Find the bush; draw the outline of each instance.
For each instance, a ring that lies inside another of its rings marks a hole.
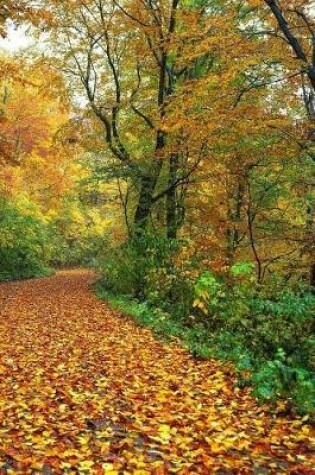
[[[0,205],[0,227],[1,231],[0,240],[0,280],[27,278],[35,277],[45,275],[49,272],[47,265],[49,261],[49,232],[47,226],[39,219],[27,214],[22,214],[17,208],[3,201]]]
[[[302,413],[310,413],[314,411],[315,407],[314,381],[310,371],[300,366],[294,366],[281,347],[277,352],[273,360],[268,361],[263,365],[261,365],[253,375],[253,381],[255,389],[254,394],[261,400],[267,399],[274,402],[279,396],[283,396],[294,401]]]
[[[176,264],[176,257],[180,250],[181,243],[160,237],[146,235],[131,240],[116,248],[107,251],[107,256],[101,260],[101,271],[105,278],[104,283],[107,289],[113,292],[146,301],[151,304],[167,312],[171,311],[176,317],[181,318],[189,313],[193,300],[193,289],[191,279]]]
[[[107,289],[116,293],[133,297],[139,297],[143,292],[146,272],[145,261],[144,257],[145,253],[141,252],[140,242],[131,241],[106,251],[106,256],[100,256],[100,266],[102,273],[104,276],[104,284]]]
[[[314,327],[315,303],[315,296],[309,293],[298,295],[288,291],[283,291],[272,298],[267,298],[253,286],[251,281],[247,282],[234,282],[232,286],[226,284],[209,273],[204,273],[198,281],[195,287],[196,298],[194,304],[199,319],[210,332],[227,332],[237,337],[239,341],[259,357],[268,358],[275,355],[279,348],[282,348],[287,355],[301,364],[306,365],[311,361],[311,353],[313,344],[312,339]]]
[[[315,296],[306,292],[297,295],[289,291],[282,291],[272,297],[264,295],[261,289],[255,288],[249,267],[244,265],[231,269],[225,283],[223,279],[215,276],[208,272],[203,274],[197,282],[195,288],[196,297],[194,305],[197,310],[196,321],[202,324],[209,335],[213,335],[212,344],[220,357],[231,357],[237,362],[241,383],[254,383],[256,397],[273,401],[280,396],[291,397],[302,412],[315,410],[314,389],[314,380],[311,376],[314,370],[314,330]]]

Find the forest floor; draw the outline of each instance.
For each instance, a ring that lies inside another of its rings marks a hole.
[[[311,428],[306,417],[291,417],[258,405],[248,389],[236,389],[233,369],[225,363],[195,360],[182,348],[174,342],[169,344],[158,342],[148,329],[137,327],[130,318],[122,316],[96,297],[90,287],[93,275],[89,270],[61,271],[49,278],[2,284],[0,290],[0,474],[106,474],[161,475],[170,473],[185,474],[314,474],[311,451]]]

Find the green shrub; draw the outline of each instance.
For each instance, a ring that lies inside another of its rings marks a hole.
[[[207,272],[202,274],[195,286],[195,295],[196,321],[203,325],[208,335],[212,335],[210,344],[218,356],[231,358],[237,363],[241,384],[252,383],[257,397],[273,401],[279,397],[291,397],[302,412],[315,410],[314,391],[314,380],[311,375],[314,371],[314,330],[315,296],[309,293],[296,294],[287,290],[268,297],[254,285],[250,269],[247,265],[239,265],[230,270],[230,274],[225,281]],[[247,374],[245,380],[243,374]]]
[[[281,347],[273,359],[260,366],[253,375],[253,383],[255,388],[254,393],[259,399],[264,400],[276,401],[279,396],[284,397],[295,402],[301,412],[306,413],[312,413],[315,409],[315,388],[313,379],[310,371],[302,367],[292,366],[292,363]]]
[[[107,256],[100,259],[101,263],[100,267],[103,275],[106,288],[110,291],[147,301],[153,305],[180,318],[184,315],[189,314],[193,299],[193,293],[192,284],[187,277],[177,268],[175,260],[180,248],[180,243],[163,238],[149,235],[146,235],[132,239],[120,246],[106,251]]]
[[[0,280],[27,278],[35,277],[45,275],[49,272],[48,265],[50,255],[49,238],[49,231],[45,223],[33,216],[27,214],[25,215],[13,206],[5,202],[1,202],[0,207],[0,227],[1,231],[0,240]]]

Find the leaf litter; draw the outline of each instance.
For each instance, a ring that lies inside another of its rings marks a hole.
[[[60,474],[131,475],[255,474],[314,474],[313,430],[307,417],[285,415],[258,404],[248,388],[240,389],[235,386],[236,378],[231,365],[213,360],[199,361],[174,342],[167,344],[157,341],[148,329],[138,327],[131,320],[97,299],[90,288],[94,273],[84,270],[60,271],[51,278],[2,284],[0,290],[0,474],[30,474],[56,475]]]

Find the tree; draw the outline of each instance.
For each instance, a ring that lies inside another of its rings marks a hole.
[[[171,1],[156,2],[136,0],[127,4],[116,1],[95,3],[87,0],[76,3],[65,1],[55,3],[56,14],[54,23],[57,27],[54,44],[62,55],[61,67],[84,88],[90,107],[95,115],[103,125],[107,144],[112,153],[120,163],[122,172],[129,175],[134,188],[138,190],[133,219],[135,229],[143,231],[146,227],[155,205],[164,202],[163,221],[166,225],[168,237],[174,238],[183,216],[182,209],[183,185],[187,184],[206,154],[206,142],[201,138],[190,148],[187,143],[187,135],[180,124],[180,119],[172,126],[173,119],[178,115],[184,120],[183,99],[187,93],[182,88],[185,83],[193,84],[194,79],[201,75],[205,82],[213,70],[215,76],[221,55],[224,59],[224,67],[228,67],[228,62],[231,58],[231,46],[240,40],[237,52],[245,49],[248,41],[235,31],[235,19],[227,1],[222,7],[215,0],[206,9],[203,3]],[[223,46],[218,50],[216,43],[221,41]]]
[[[152,206],[156,199],[154,194],[165,160],[166,135],[163,125],[167,97],[172,93],[171,88],[172,75],[168,69],[171,39],[175,29],[178,0],[162,11],[148,2],[140,13],[137,1],[130,5],[130,12],[116,2],[96,2],[83,1],[74,6],[72,2],[63,1],[56,4],[56,13],[59,35],[63,30],[68,56],[62,68],[78,79],[83,86],[91,108],[104,127],[105,139],[114,157],[120,162],[123,173],[127,173],[138,190],[138,197],[134,213],[134,225],[136,230],[143,230],[147,225]],[[133,134],[128,136],[128,122],[133,124]],[[136,138],[140,140],[136,152],[134,146]],[[141,158],[136,158],[142,146]],[[145,145],[143,138],[144,134],[147,138]]]
[[[276,21],[277,26],[287,44],[288,48],[292,51],[299,63],[299,69],[302,82],[301,87],[303,94],[303,98],[309,121],[306,132],[303,138],[306,139],[306,143],[297,138],[298,142],[303,150],[305,150],[310,158],[315,162],[315,154],[313,150],[313,146],[315,125],[315,22],[313,12],[314,6],[308,1],[299,1],[291,2],[285,7],[281,7],[280,2],[273,0],[265,0],[265,2]],[[310,235],[310,244],[314,237],[314,196],[308,206],[308,211],[309,217],[307,221],[308,234]],[[315,288],[315,264],[311,264],[310,281],[312,287]],[[308,253],[314,250],[312,244],[305,246]],[[285,58],[283,60],[285,64]]]
[[[75,2],[64,0],[47,3],[53,14],[46,23],[51,29],[52,65],[67,74],[74,98],[80,106],[86,129],[93,128],[88,140],[90,149],[94,148],[96,177],[112,176],[117,180],[129,235],[138,237],[149,228],[156,233],[165,232],[168,238],[175,239],[180,228],[183,235],[194,239],[202,250],[205,242],[211,242],[211,265],[219,270],[231,266],[237,260],[252,259],[256,262],[258,280],[262,281],[269,269],[280,269],[290,275],[292,266],[303,253],[303,267],[311,254],[312,222],[299,203],[308,202],[309,186],[303,190],[310,167],[308,162],[311,151],[303,137],[298,137],[296,125],[297,119],[305,124],[305,113],[298,93],[302,78],[309,79],[309,67],[291,55],[284,60],[279,41],[284,42],[287,53],[293,51],[275,19],[269,16],[265,2],[203,1],[126,2],[115,0],[110,2],[86,0]],[[308,52],[309,28],[302,34],[301,47]],[[301,89],[310,105],[310,84]],[[107,149],[100,146],[98,134],[104,137]],[[299,163],[303,163],[304,173],[298,174]],[[310,26],[304,19],[303,27]]]

